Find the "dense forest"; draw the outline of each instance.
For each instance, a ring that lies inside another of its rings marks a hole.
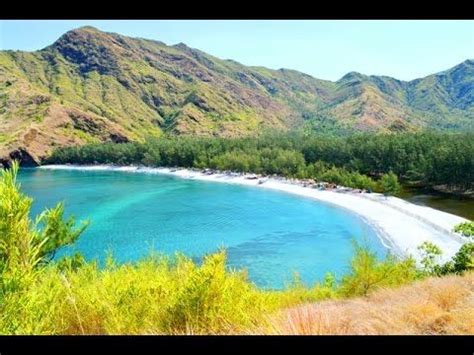
[[[207,168],[302,178],[307,178],[376,191],[390,190],[396,192],[397,178],[406,184],[413,184],[418,186],[439,187],[449,190],[467,191],[474,187],[474,133],[438,133],[432,132],[393,134],[359,134],[343,137],[308,134],[297,132],[288,133],[268,132],[258,136],[236,138],[192,137],[188,136],[151,138],[143,142],[116,144],[111,143],[62,148],[55,151],[45,163],[72,164],[138,164],[150,166],[161,166]]]

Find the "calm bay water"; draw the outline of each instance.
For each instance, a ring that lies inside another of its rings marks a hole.
[[[227,249],[229,266],[235,268],[247,268],[250,279],[261,287],[280,288],[291,281],[294,272],[298,272],[303,282],[310,284],[322,279],[327,271],[333,271],[339,276],[347,271],[350,258],[353,252],[352,240],[358,240],[368,245],[382,257],[386,251],[372,228],[351,213],[316,201],[273,191],[251,187],[180,179],[167,176],[107,171],[53,171],[34,169],[22,169],[19,177],[23,190],[34,199],[33,212],[34,216],[45,207],[52,207],[59,201],[65,201],[67,214],[72,214],[78,219],[91,219],[91,225],[73,246],[63,248],[57,257],[79,250],[88,260],[97,259],[102,262],[110,251],[118,262],[134,261],[147,255],[152,250],[168,254],[180,252],[199,261],[202,256],[223,247]]]
[[[427,189],[404,187],[400,197],[412,203],[430,207],[463,217],[474,221],[474,198],[465,196],[460,196],[432,191]]]

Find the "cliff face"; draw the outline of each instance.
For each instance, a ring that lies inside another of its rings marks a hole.
[[[305,127],[315,130],[341,132],[357,130],[382,131],[399,131],[426,128],[463,130],[473,128],[474,114],[474,61],[468,60],[447,71],[405,83],[389,77],[367,76],[351,72],[336,82],[324,81],[293,70],[272,70],[261,67],[247,67],[231,60],[222,60],[182,44],[168,46],[161,42],[105,33],[89,26],[66,33],[52,45],[36,52],[0,51],[0,157],[5,161],[20,157],[24,164],[35,164],[50,153],[54,147],[92,142],[141,140],[148,136],[159,136],[164,132],[179,134],[234,136],[248,134],[264,128],[289,129]]]

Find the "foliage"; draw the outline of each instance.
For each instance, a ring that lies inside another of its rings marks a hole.
[[[64,203],[58,203],[55,208],[47,209],[38,216],[36,222],[36,226],[44,225],[44,228],[40,229],[41,240],[44,240],[39,256],[43,258],[48,257],[52,259],[57,249],[63,246],[69,245],[75,242],[77,239],[88,226],[88,222],[83,222],[81,226],[75,228],[76,223],[74,217],[70,216],[67,220],[63,218],[64,211]]]
[[[439,268],[439,263],[438,259],[442,254],[442,250],[437,246],[433,243],[425,241],[417,248],[422,252],[422,256],[421,263],[425,271],[432,274],[436,273],[438,266]]]
[[[400,261],[390,254],[384,260],[379,261],[374,253],[368,249],[356,244],[355,247],[355,254],[351,262],[351,268],[349,274],[343,277],[340,286],[340,292],[346,297],[353,296],[366,295],[370,292],[381,287],[394,286],[398,286],[417,279],[416,265],[414,259],[410,258]]]
[[[472,221],[468,221],[470,222],[464,222],[459,224],[454,227],[454,231],[458,233],[460,233],[464,236],[469,237],[474,237],[474,222]]]
[[[46,265],[23,292],[9,292],[0,306],[0,333],[7,334],[223,334],[250,331],[256,327],[265,326],[269,315],[281,309],[309,302],[368,294],[380,287],[396,286],[413,280],[412,263],[394,260],[375,262],[371,261],[361,270],[361,260],[369,255],[360,248],[356,254],[357,261],[352,263],[352,272],[340,285],[330,273],[322,282],[308,287],[297,281],[285,290],[260,290],[248,281],[244,271],[228,270],[225,265],[225,251],[206,256],[200,265],[181,255],[170,257],[154,255],[136,263],[118,265],[110,261],[106,267],[100,268],[94,263],[85,263],[74,268],[66,267],[62,264],[53,263]]]
[[[470,335],[474,333],[474,299],[472,295],[472,286],[474,282],[474,274],[470,273],[465,275],[452,275],[441,277],[431,277],[397,288],[386,289],[375,292],[367,297],[306,304],[282,310],[278,315],[273,316],[269,327],[263,331],[264,334],[281,335],[419,335]]]
[[[456,254],[453,258],[453,262],[454,272],[458,273],[462,273],[466,271],[470,271],[474,269],[474,243],[465,243]]]
[[[58,270],[62,271],[67,270],[76,270],[86,265],[86,261],[82,255],[78,251],[71,256],[65,256],[58,260],[56,264],[58,269]]]
[[[398,181],[397,177],[394,173],[390,171],[389,173],[383,175],[380,181],[381,188],[384,192],[385,195],[397,195],[400,191],[401,187]]]
[[[418,248],[424,252],[424,256],[422,260],[423,272],[429,275],[441,276],[451,274],[462,274],[474,270],[474,243],[464,243],[451,260],[443,264],[439,264],[436,260],[442,253],[441,249],[432,243],[428,242],[425,242]]]
[[[64,206],[60,203],[54,208],[46,210],[37,217],[36,221],[32,221],[29,216],[32,203],[32,199],[23,194],[20,190],[20,185],[17,181],[18,163],[14,162],[11,169],[1,171],[0,182],[0,260],[1,292],[4,293],[10,287],[19,287],[20,283],[27,279],[39,265],[48,261],[57,249],[75,241],[86,227],[85,225],[76,229],[73,217],[65,221],[63,217]]]

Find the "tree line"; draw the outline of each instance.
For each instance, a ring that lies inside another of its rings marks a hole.
[[[393,185],[395,179],[400,179],[403,183],[430,187],[442,185],[450,189],[465,190],[474,188],[474,133],[440,133],[430,132],[391,134],[359,134],[343,137],[299,133],[268,132],[260,135],[235,138],[177,136],[166,136],[148,139],[144,142],[135,142],[118,144],[104,143],[56,149],[46,163],[67,164],[140,164],[150,166],[167,166],[192,168],[207,168],[293,177],[298,178],[310,178],[352,187],[382,191],[384,182]]]

